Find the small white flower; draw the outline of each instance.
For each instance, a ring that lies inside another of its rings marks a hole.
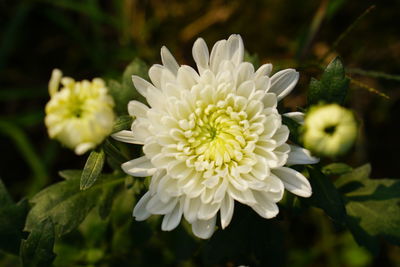
[[[103,80],[98,78],[93,79],[92,82],[85,80],[78,82],[68,77],[62,77],[61,70],[54,69],[49,84],[49,92],[51,99],[47,104],[45,109],[46,113],[45,122],[50,138],[56,139],[69,148],[74,150],[76,154],[80,155],[89,150],[94,148],[103,141],[106,136],[110,134],[113,126],[114,118],[113,108],[114,104],[113,100],[107,93],[107,89]],[[61,81],[62,87],[59,91],[59,85]]]
[[[315,153],[319,155],[331,157],[339,156],[344,154],[351,148],[355,141],[357,134],[357,124],[355,119],[353,113],[349,110],[336,104],[328,104],[330,105],[315,106],[310,109],[305,117],[303,139],[305,147],[311,150]]]
[[[300,173],[284,165],[291,164],[305,164],[318,162],[305,149],[287,144],[289,129],[282,123],[281,116],[277,110],[277,102],[289,93],[297,82],[299,74],[294,69],[285,69],[269,77],[272,68],[272,64],[264,64],[255,72],[253,65],[243,61],[243,43],[240,35],[231,35],[228,40],[221,40],[214,45],[210,55],[206,44],[203,39],[198,39],[193,46],[193,56],[197,66],[197,70],[185,65],[179,66],[167,48],[163,47],[160,52],[163,65],[153,65],[148,72],[152,83],[133,75],[133,81],[136,88],[147,100],[149,107],[137,101],[131,101],[128,106],[129,113],[136,118],[132,125],[131,131],[121,131],[113,136],[117,139],[128,143],[143,144],[144,156],[122,164],[122,169],[130,175],[142,177],[152,176],[149,190],[138,202],[133,212],[134,217],[138,220],[144,220],[153,214],[164,215],[162,229],[168,231],[174,229],[180,222],[182,215],[192,226],[193,233],[200,238],[209,238],[215,229],[217,215],[219,211],[222,228],[228,227],[233,214],[235,201],[248,205],[264,218],[272,218],[278,214],[278,207],[276,203],[282,199],[284,188],[293,193],[303,197],[309,197],[312,190],[307,179]]]

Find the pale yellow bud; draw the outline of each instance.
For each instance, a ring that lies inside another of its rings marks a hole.
[[[86,80],[77,82],[73,79],[68,77],[62,77],[62,72],[57,69],[53,71],[49,84],[49,91],[51,98],[47,104],[45,109],[46,113],[45,122],[50,138],[58,140],[67,147],[74,150],[76,154],[80,155],[100,144],[111,132],[115,117],[113,110],[114,105],[114,101],[107,93],[107,89],[103,80],[98,78],[93,79],[91,82]],[[59,90],[60,82],[62,88]]]
[[[349,110],[336,104],[325,105],[312,107],[306,115],[304,124],[303,141],[306,148],[314,152],[315,154],[323,156],[332,157],[343,155],[352,147],[357,135],[357,124],[355,119],[353,113]]]

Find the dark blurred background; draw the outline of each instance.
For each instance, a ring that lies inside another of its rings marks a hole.
[[[78,157],[54,141],[49,140],[43,122],[45,105],[48,99],[47,83],[53,68],[60,68],[65,75],[80,79],[98,77],[118,79],[125,67],[133,58],[138,57],[151,64],[160,62],[159,52],[162,45],[166,45],[182,64],[192,64],[191,47],[196,38],[203,37],[210,46],[216,41],[227,37],[232,33],[240,33],[251,58],[273,63],[275,70],[287,67],[294,67],[300,71],[301,77],[299,85],[285,100],[285,106],[293,110],[306,104],[305,91],[312,76],[317,77],[332,58],[338,55],[342,57],[349,76],[353,79],[347,105],[355,111],[360,122],[360,133],[358,141],[352,153],[343,159],[354,166],[368,162],[372,163],[372,177],[398,178],[400,142],[400,30],[398,24],[400,13],[400,1],[348,1],[344,0],[318,1],[312,0],[292,1],[270,0],[205,1],[197,0],[102,0],[0,0],[0,141],[1,161],[0,176],[16,199],[33,194],[45,186],[58,180],[57,173],[60,169],[82,168],[86,157]],[[398,258],[398,249],[392,248],[385,257]]]

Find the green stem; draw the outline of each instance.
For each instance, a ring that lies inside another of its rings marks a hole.
[[[375,5],[372,5],[364,11],[345,31],[340,34],[340,35],[335,41],[331,47],[324,55],[321,60],[321,62],[324,62],[327,57],[334,51],[335,51],[338,46],[343,39],[350,33],[361,20],[375,8]]]
[[[388,74],[383,72],[373,71],[369,71],[356,68],[347,68],[346,71],[351,74],[357,74],[369,77],[376,78],[380,78],[388,80],[400,81],[400,75]]]
[[[317,10],[314,16],[309,30],[301,48],[299,51],[298,56],[299,61],[304,57],[312,41],[320,28],[322,22],[325,17],[327,8],[329,1],[330,0],[323,0]]]

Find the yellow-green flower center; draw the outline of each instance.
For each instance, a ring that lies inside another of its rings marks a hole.
[[[192,154],[197,156],[197,162],[205,161],[209,163],[213,163],[217,166],[234,161],[239,161],[243,158],[242,150],[246,143],[245,132],[246,134],[245,126],[248,125],[247,116],[245,112],[235,112],[231,106],[226,106],[225,101],[221,101],[218,106],[214,104],[210,104],[203,108],[199,107],[189,117],[188,125],[193,127],[184,132],[190,146]]]
[[[84,110],[84,101],[83,101],[80,99],[76,98],[72,98],[70,102],[67,104],[69,104],[67,108],[69,112],[69,116],[72,117],[80,118],[83,116]]]

